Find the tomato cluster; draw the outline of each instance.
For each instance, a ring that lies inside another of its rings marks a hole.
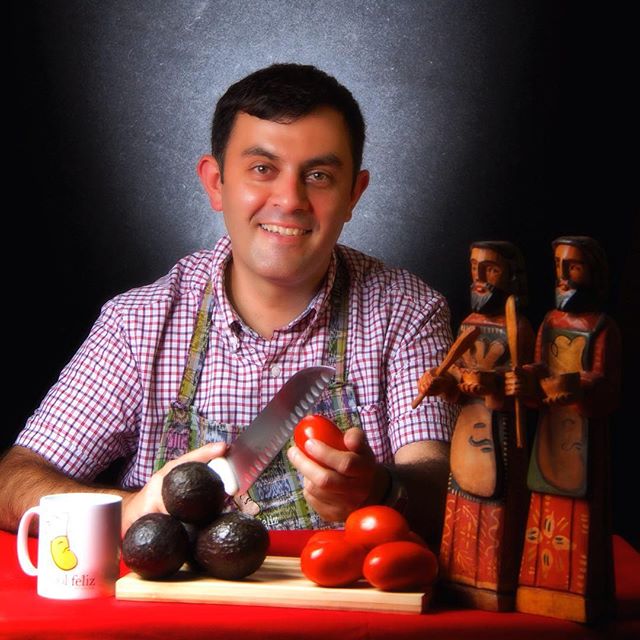
[[[346,586],[355,583],[363,577],[375,588],[390,591],[415,590],[427,588],[436,580],[438,569],[437,558],[417,534],[411,531],[406,520],[400,513],[389,507],[376,505],[361,508],[353,512],[346,520],[344,530],[333,530],[321,531],[311,536],[301,554],[301,570],[309,580],[326,587]]]

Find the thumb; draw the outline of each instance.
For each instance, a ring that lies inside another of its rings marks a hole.
[[[223,442],[212,442],[188,452],[173,460],[167,463],[161,470],[166,473],[175,467],[183,463],[193,461],[207,463],[213,459],[222,456],[225,452],[228,446]]]
[[[347,430],[344,435],[344,443],[348,450],[354,453],[362,455],[374,455],[366,439],[365,432],[360,428],[354,427]]]
[[[213,442],[202,446],[189,452],[180,458],[181,461],[198,461],[207,463],[213,459],[224,455],[227,448],[226,442]]]

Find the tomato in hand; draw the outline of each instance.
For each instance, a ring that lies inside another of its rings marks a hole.
[[[369,549],[381,544],[393,541],[404,540],[408,538],[410,533],[409,525],[405,518],[397,511],[391,507],[380,505],[372,505],[355,510],[347,518],[345,524],[345,537],[348,542],[361,545]]]
[[[384,591],[396,591],[422,589],[431,586],[437,577],[438,569],[438,563],[435,554],[426,547],[413,542],[403,541],[397,541],[379,545],[370,551],[365,558],[363,569],[364,578],[373,586]]]
[[[310,458],[320,464],[311,454],[307,453],[304,446],[307,440],[312,439],[320,441],[335,449],[343,451],[347,450],[344,444],[343,433],[332,421],[320,415],[309,415],[302,418],[294,430],[294,439],[296,446],[300,449]]]
[[[301,554],[301,571],[310,580],[322,586],[330,587],[346,586],[362,578],[363,562],[367,550],[357,545],[353,545],[345,541],[335,540],[317,544],[307,544]]]

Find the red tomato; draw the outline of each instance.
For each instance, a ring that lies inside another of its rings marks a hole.
[[[338,540],[334,540],[318,544],[307,544],[301,554],[301,571],[310,580],[322,586],[329,587],[345,586],[357,581],[362,577],[363,562],[366,552],[362,547]]]
[[[389,591],[399,591],[425,588],[433,584],[437,576],[438,570],[438,563],[435,554],[427,548],[417,543],[405,541],[397,541],[379,545],[370,551],[365,558],[363,569],[365,579],[373,586],[379,589]]]
[[[345,541],[345,535],[344,530],[335,530],[330,529],[326,530],[322,530],[315,533],[308,539],[305,546],[311,545],[315,546],[325,544],[328,542],[341,541]]]
[[[381,505],[372,505],[355,510],[347,518],[345,525],[345,537],[348,542],[361,545],[369,549],[381,544],[388,542],[407,539],[410,531],[408,523],[404,517],[397,511],[390,507]]]
[[[413,531],[409,531],[409,532],[405,539],[408,541],[414,542],[423,546],[428,547],[428,545],[426,542],[420,535]]]
[[[343,439],[343,432],[330,420],[320,415],[308,415],[301,419],[294,431],[294,439],[296,446],[304,452],[311,459],[318,462],[313,456],[306,452],[304,446],[307,440],[312,439],[320,441],[335,449],[346,451]]]

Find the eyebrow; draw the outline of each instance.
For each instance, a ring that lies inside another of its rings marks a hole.
[[[258,146],[252,146],[242,151],[242,157],[257,156],[262,156],[272,160],[277,160],[278,156],[269,151],[262,147]]]
[[[302,165],[304,171],[316,166],[329,166],[342,167],[344,163],[336,154],[332,153],[318,156],[306,160]],[[241,155],[244,157],[257,156],[261,156],[274,161],[279,160],[279,156],[264,148],[259,146],[253,146],[244,150]]]

